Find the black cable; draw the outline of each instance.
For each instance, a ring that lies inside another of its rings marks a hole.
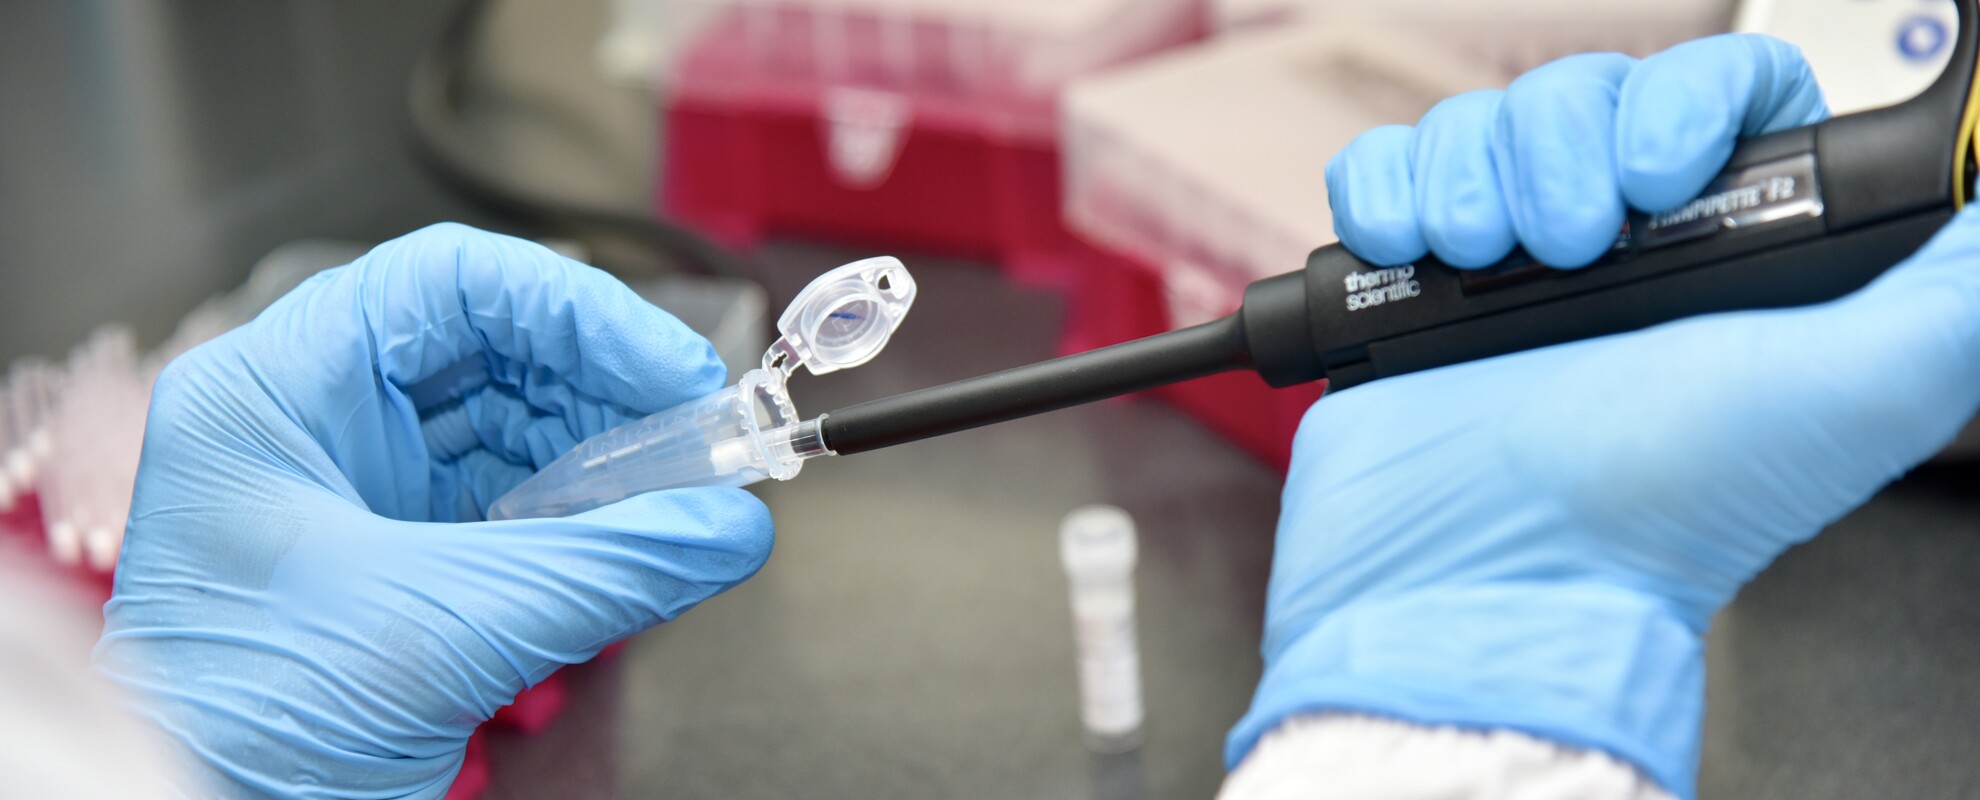
[[[750,274],[741,258],[694,231],[647,216],[579,205],[531,194],[490,175],[461,153],[467,149],[455,119],[466,65],[489,5],[488,0],[461,0],[431,48],[420,57],[409,80],[408,97],[412,143],[419,160],[445,184],[465,198],[493,212],[554,235],[583,240],[601,237],[629,240],[665,259],[707,274],[742,277]]]

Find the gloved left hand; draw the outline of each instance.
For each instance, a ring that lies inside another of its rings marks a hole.
[[[696,489],[651,493],[566,519],[478,523],[488,503],[585,437],[720,388],[725,372],[708,343],[610,277],[527,242],[444,224],[386,243],[356,262],[312,279],[245,326],[186,354],[166,368],[154,393],[127,537],[96,658],[98,670],[131,693],[136,709],[181,743],[204,784],[191,793],[235,797],[440,797],[448,790],[472,730],[527,687],[633,633],[673,617],[754,574],[770,553],[771,527],[763,504],[738,489]]]

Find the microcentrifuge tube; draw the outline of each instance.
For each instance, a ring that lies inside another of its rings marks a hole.
[[[1077,509],[1063,520],[1060,530],[1061,557],[1069,579],[1078,666],[1081,718],[1088,748],[1100,753],[1124,753],[1141,744],[1144,716],[1135,621],[1135,591],[1132,577],[1136,554],[1135,523],[1124,510],[1110,506],[1097,505]]]
[[[855,262],[824,273],[799,293],[777,322],[781,336],[764,355],[761,368],[747,371],[734,385],[588,438],[495,501],[487,513],[490,520],[569,516],[643,493],[674,488],[718,486],[740,487],[768,478],[785,481],[797,476],[805,460],[834,454],[823,440],[820,418],[801,421],[785,381],[800,367],[819,376],[865,364],[883,349],[910,309],[917,290],[911,276],[898,259],[883,256]]]

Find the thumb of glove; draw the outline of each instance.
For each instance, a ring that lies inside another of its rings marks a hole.
[[[764,504],[742,490],[707,488],[650,493],[573,517],[462,524],[385,522],[326,494],[317,509],[320,535],[299,536],[254,606],[276,618],[279,633],[279,649],[307,663],[320,678],[278,688],[310,718],[342,721],[367,748],[406,753],[405,741],[452,742],[563,665],[587,661],[608,645],[669,619],[754,575],[770,554],[773,533]]]
[[[1919,251],[1858,292],[1831,303],[1807,309],[1758,314],[1756,322],[1779,324],[1778,336],[1759,340],[1761,348],[1778,349],[1788,369],[1773,371],[1796,380],[1769,379],[1755,389],[1777,391],[1774,400],[1805,428],[1799,439],[1814,447],[1820,438],[1833,438],[1826,446],[1804,452],[1810,465],[1830,465],[1826,471],[1850,499],[1820,519],[1824,525],[1869,497],[1871,493],[1933,455],[1952,440],[1980,406],[1980,210],[1969,209],[1957,215]]]
[[[1660,594],[1681,599],[1695,628],[1783,548],[1807,539],[1949,443],[1980,405],[1980,210],[1958,215],[1920,251],[1863,289],[1836,301],[1811,307],[1706,315],[1631,335],[1516,356],[1499,363],[1494,380],[1524,387],[1501,429],[1512,468],[1538,493],[1555,499],[1581,530],[1604,531],[1611,541],[1633,542],[1632,552],[1659,553]]]
[[[586,661],[611,644],[678,615],[756,574],[770,554],[773,535],[767,508],[747,491],[726,488],[679,490],[645,494],[573,517],[444,526],[453,543],[445,566],[455,577],[435,585],[454,587],[464,594],[453,607],[471,620],[478,609],[488,612],[479,637],[530,686],[562,665]]]
[[[1804,317],[1804,334],[1821,343],[1832,366],[1829,380],[1808,387],[1832,430],[1855,432],[1846,440],[1863,468],[1860,479],[1869,482],[1859,500],[1945,447],[1980,408],[1980,209],[1969,208],[1958,214],[1917,253],[1856,293]]]

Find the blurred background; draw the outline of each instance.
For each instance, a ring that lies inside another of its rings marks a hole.
[[[1838,113],[1897,102],[1924,88],[1944,62],[1955,15],[1945,0],[1390,0],[475,0],[413,3],[366,0],[16,0],[0,5],[0,365],[0,545],[29,553],[99,603],[120,541],[151,377],[172,356],[244,321],[306,277],[425,224],[451,220],[536,239],[612,272],[713,339],[735,373],[759,358],[778,310],[816,273],[871,254],[900,255],[921,282],[919,309],[872,365],[793,385],[798,404],[815,411],[1191,324],[1231,311],[1249,281],[1301,267],[1306,251],[1333,240],[1321,167],[1362,129],[1415,119],[1442,96],[1497,85],[1556,56],[1601,49],[1645,55],[1690,38],[1733,29],[1772,32],[1804,47]],[[1293,429],[1317,389],[1271,390],[1251,375],[1231,375],[814,466],[798,482],[758,487],[779,520],[778,554],[758,579],[595,663],[564,671],[483,728],[453,797],[1210,797],[1221,779],[1221,737],[1250,699],[1278,491]],[[1966,461],[1948,458],[1903,481],[1762,576],[1715,625],[1702,797],[1980,796],[1980,518]],[[1055,541],[1061,516],[1090,502],[1122,506],[1140,522],[1139,604],[1147,741],[1126,756],[1082,749],[1067,587]]]

